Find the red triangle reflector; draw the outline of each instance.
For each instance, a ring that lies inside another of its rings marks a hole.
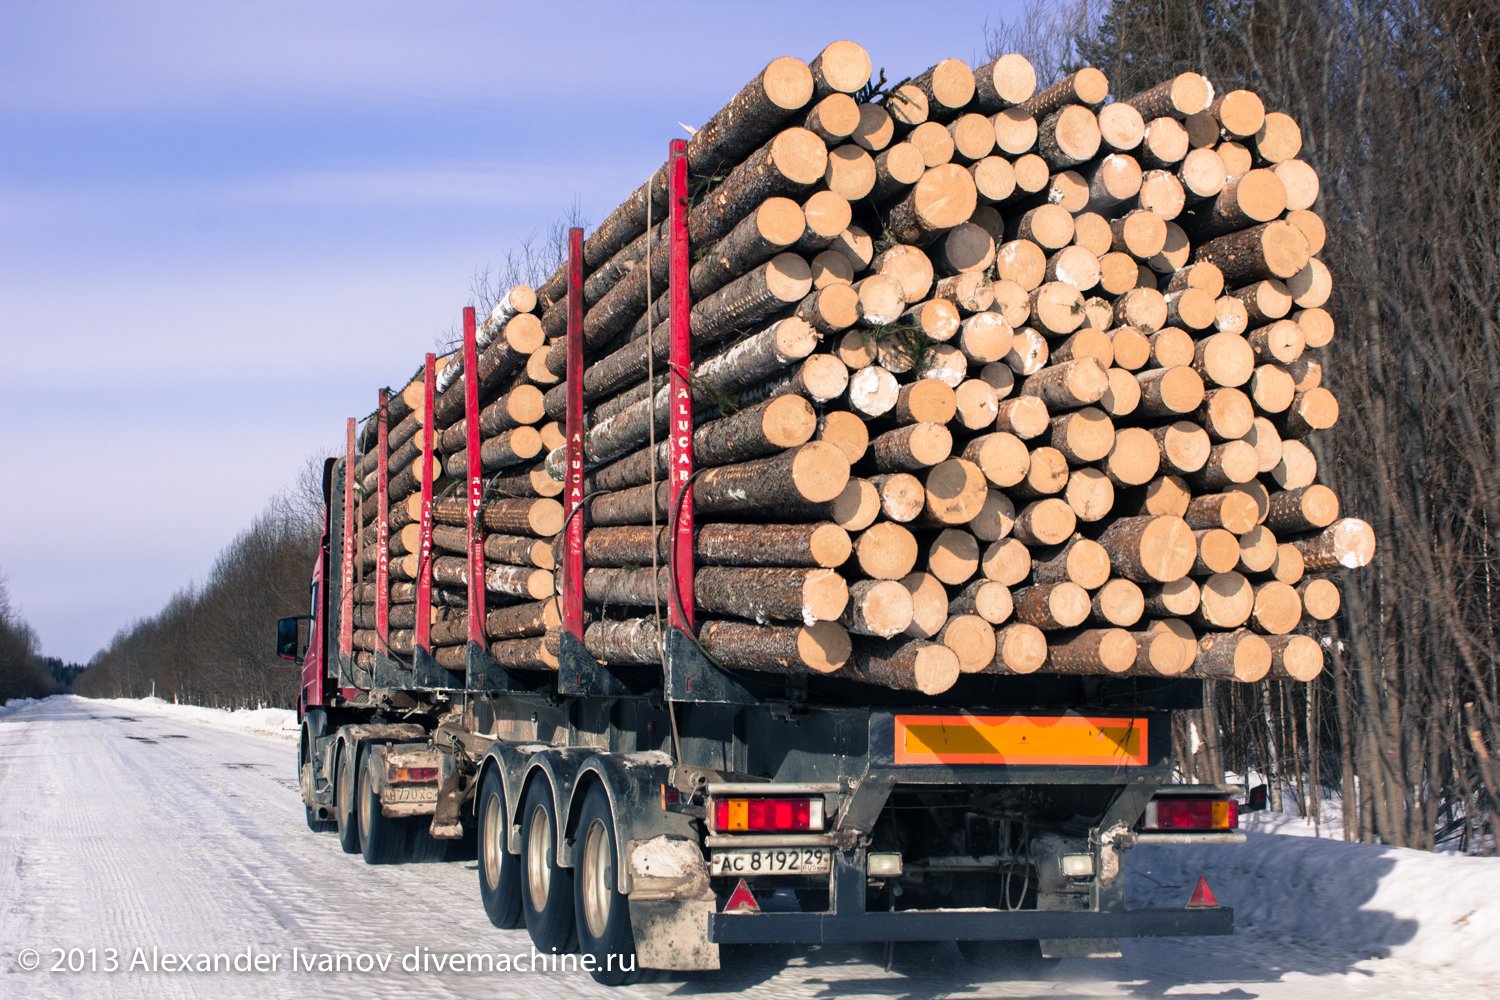
[[[1207,882],[1205,877],[1200,876],[1187,904],[1187,908],[1218,908],[1220,904]]]
[[[749,913],[761,912],[759,907],[745,880],[743,878],[738,881],[725,906],[723,912],[728,913],[744,912]]]

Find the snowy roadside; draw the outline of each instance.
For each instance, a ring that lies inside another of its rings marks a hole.
[[[78,699],[93,704],[109,706],[195,722],[221,729],[232,730],[294,741],[298,734],[298,721],[294,710],[269,708],[257,709],[228,710],[168,702],[154,696],[140,699]],[[71,694],[53,697],[78,698]]]

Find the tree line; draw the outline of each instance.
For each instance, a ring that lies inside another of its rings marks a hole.
[[[323,458],[309,459],[296,485],[274,498],[262,513],[221,552],[204,582],[181,589],[156,614],[121,629],[90,662],[73,686],[77,693],[93,697],[143,697],[154,693],[161,698],[220,708],[295,707],[301,672],[273,655],[275,619],[308,610],[311,574],[317,555],[323,517],[321,483]]]
[[[4,579],[0,576],[0,705],[14,698],[41,698],[53,693],[58,685],[47,661],[39,654],[37,634],[12,606]]]
[[[1372,522],[1379,540],[1375,566],[1340,581],[1344,602],[1327,670],[1317,684],[1210,685],[1206,710],[1181,728],[1179,759],[1189,776],[1220,781],[1225,772],[1269,774],[1273,799],[1286,787],[1305,816],[1316,817],[1329,791],[1341,796],[1346,837],[1428,849],[1445,844],[1493,854],[1500,812],[1500,437],[1500,74],[1500,7],[1484,2],[1385,0],[1071,0],[1029,6],[1024,15],[990,32],[993,49],[1034,55],[1044,77],[1055,78],[1085,63],[1106,71],[1115,94],[1132,94],[1181,71],[1203,71],[1220,91],[1246,86],[1300,122],[1304,157],[1322,176],[1319,211],[1330,233],[1323,257],[1333,273],[1337,338],[1324,350],[1326,379],[1341,401],[1340,426],[1314,447],[1347,512]]]

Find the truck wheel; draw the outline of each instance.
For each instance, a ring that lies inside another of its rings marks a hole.
[[[332,821],[319,819],[317,807],[309,801],[309,796],[315,792],[316,775],[312,749],[316,746],[316,740],[326,732],[326,719],[321,712],[309,711],[306,716],[299,745],[298,768],[298,781],[304,804],[306,822],[309,829],[314,832],[324,832],[334,829],[336,824]]]
[[[477,852],[480,893],[485,912],[494,926],[503,930],[522,927],[520,858],[506,851],[508,827],[503,786],[497,769],[490,769],[482,783],[477,804]]]
[[[577,861],[574,873],[575,888],[575,918],[580,953],[594,957],[592,976],[600,984],[610,986],[624,985],[638,979],[636,955],[627,897],[618,891],[617,875],[619,859],[618,840],[608,798],[602,785],[595,784],[586,794],[577,826]]]
[[[361,852],[358,824],[355,814],[355,799],[354,758],[357,752],[355,747],[345,744],[339,749],[336,780],[335,799],[336,822],[340,846],[345,853],[353,854]]]
[[[540,779],[531,783],[524,797],[521,813],[522,825],[522,844],[521,857],[524,867],[521,880],[522,907],[528,932],[535,946],[542,952],[570,952],[576,947],[577,939],[574,919],[573,872],[558,865],[556,859],[556,841],[558,826],[552,797],[546,780]]]
[[[375,771],[377,756],[366,749],[361,755],[361,765],[358,769],[358,787],[357,794],[359,834],[363,857],[367,864],[376,865],[391,863],[399,859],[406,840],[406,830],[396,821],[383,815],[376,789]]]

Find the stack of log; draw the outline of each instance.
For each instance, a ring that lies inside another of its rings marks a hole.
[[[1104,73],[1087,67],[1041,89],[1027,60],[1008,54],[975,69],[953,58],[871,97],[869,56],[854,42],[834,42],[810,62],[777,58],[689,141],[691,270],[698,643],[728,670],[821,674],[936,695],[969,673],[1311,680],[1324,665],[1317,627],[1340,609],[1335,571],[1368,563],[1375,543],[1369,525],[1343,514],[1306,441],[1339,418],[1317,354],[1333,337],[1316,172],[1301,158],[1298,124],[1245,89],[1219,94],[1205,77],[1187,72],[1142,93],[1111,99]],[[587,650],[608,664],[660,663],[672,510],[667,491],[668,209],[665,168],[635,191],[584,240]],[[481,328],[482,447],[489,652],[507,668],[557,667],[555,579],[567,369],[565,271],[537,288],[513,288]],[[390,404],[392,651],[409,653],[419,450],[420,380]],[[433,652],[445,665],[461,663],[466,579],[463,500],[437,503]],[[448,365],[435,412],[446,477],[464,477],[463,388]],[[370,429],[361,475],[365,553],[373,548]],[[359,590],[357,646],[374,650],[369,584]]]

